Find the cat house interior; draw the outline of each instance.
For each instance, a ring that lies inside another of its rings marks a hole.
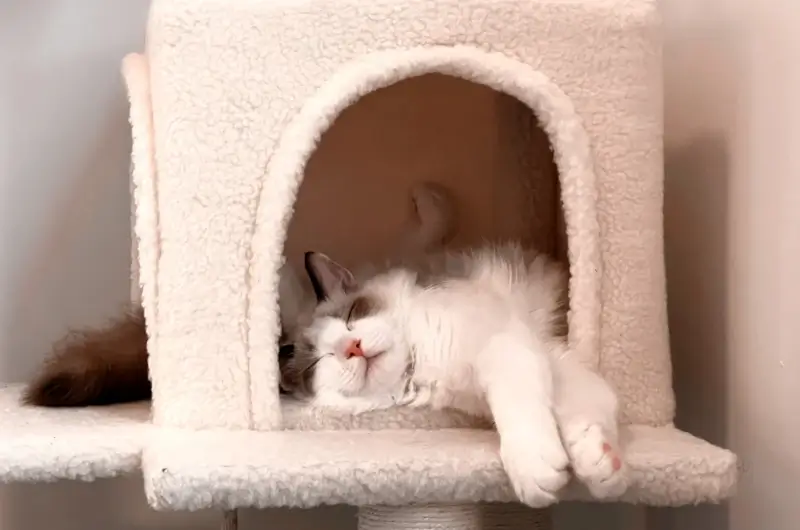
[[[287,235],[286,257],[296,269],[302,267],[303,253],[309,250],[323,251],[348,267],[394,255],[396,242],[409,213],[409,191],[415,184],[435,181],[449,190],[457,209],[454,235],[449,247],[462,248],[489,242],[517,240],[565,262],[567,245],[557,171],[549,140],[531,109],[513,97],[473,82],[441,74],[428,74],[410,78],[366,95],[342,112],[321,138],[317,148],[308,161]]]

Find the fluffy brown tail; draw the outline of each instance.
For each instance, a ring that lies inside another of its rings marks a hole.
[[[143,309],[136,308],[104,328],[73,333],[56,345],[52,356],[45,364],[41,372],[28,386],[22,399],[27,404],[46,407],[81,407],[97,405],[106,405],[150,399],[151,387],[148,374],[147,337]]]

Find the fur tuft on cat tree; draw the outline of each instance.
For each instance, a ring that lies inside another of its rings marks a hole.
[[[737,456],[675,428],[666,309],[662,219],[663,186],[661,45],[656,0],[413,0],[282,2],[267,0],[153,0],[144,53],[127,56],[123,66],[131,107],[137,281],[148,324],[152,404],[69,410],[31,409],[18,405],[19,387],[1,390],[0,478],[4,481],[90,480],[142,470],[149,503],[158,510],[224,509],[224,529],[237,527],[235,509],[349,504],[359,507],[359,529],[410,528],[547,528],[550,514],[510,504],[515,500],[499,458],[497,433],[460,416],[414,410],[369,413],[355,417],[329,414],[280,398],[278,391],[278,273],[285,259],[294,264],[309,248],[330,253],[347,264],[381,257],[405,215],[403,196],[414,183],[434,180],[454,190],[463,224],[453,243],[464,247],[484,240],[523,239],[569,264],[569,343],[585,363],[600,371],[619,393],[623,441],[632,481],[621,502],[668,506],[720,501],[732,495],[737,475]],[[589,493],[575,485],[562,498],[590,500]]]

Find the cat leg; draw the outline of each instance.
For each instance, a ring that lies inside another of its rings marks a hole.
[[[486,395],[493,419],[500,437],[501,459],[514,489],[521,502],[536,508],[544,507],[557,501],[556,493],[569,481],[568,465],[569,461],[561,440],[552,408],[552,376],[549,360],[544,353],[538,353],[513,334],[503,333],[492,338],[485,349],[480,353],[476,363],[477,375]]]
[[[578,479],[586,485],[593,496],[599,499],[617,498],[627,490],[627,469],[619,446],[617,417],[618,403],[614,391],[601,376],[567,355],[553,361],[555,392],[554,408],[561,432],[563,441],[568,453],[574,473]]]

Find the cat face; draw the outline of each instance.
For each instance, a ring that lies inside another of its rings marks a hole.
[[[282,388],[293,393],[308,396],[323,392],[333,392],[346,396],[384,395],[401,383],[408,367],[408,351],[400,331],[388,286],[377,278],[359,285],[350,271],[321,253],[307,253],[305,263],[318,303],[305,322],[298,327],[300,331],[294,338],[294,353],[282,365]]]

